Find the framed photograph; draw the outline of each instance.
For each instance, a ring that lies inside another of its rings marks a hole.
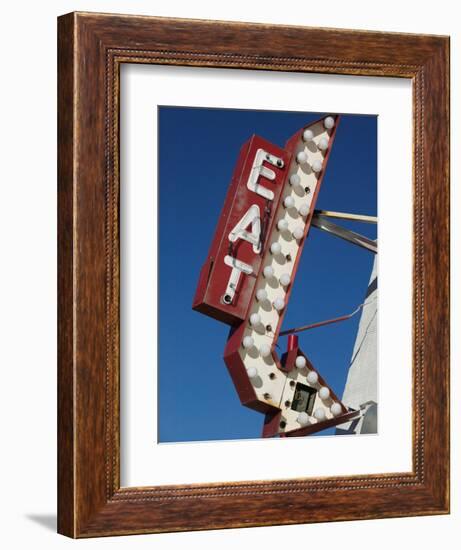
[[[449,41],[448,37],[85,13],[72,13],[58,18],[58,266],[58,531],[70,538],[438,514],[449,513]]]

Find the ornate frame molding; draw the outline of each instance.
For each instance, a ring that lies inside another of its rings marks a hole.
[[[447,37],[128,16],[74,13],[59,17],[58,210],[59,235],[58,424],[59,471],[58,530],[65,535],[77,537],[389,517],[449,513],[449,405],[436,404],[436,391],[449,396],[449,41]],[[414,158],[413,381],[413,472],[344,477],[136,488],[120,488],[119,461],[119,79],[121,63],[137,63],[255,69],[411,78],[413,82],[414,128]],[[291,57],[291,51],[306,52],[306,56]]]

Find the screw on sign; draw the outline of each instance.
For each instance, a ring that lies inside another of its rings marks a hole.
[[[339,116],[329,116],[300,129],[290,138],[282,149],[255,135],[242,146],[208,256],[202,268],[193,306],[196,310],[232,326],[224,352],[224,359],[242,404],[265,414],[262,436],[276,436],[307,435],[344,422],[357,416],[357,411],[350,411],[345,407],[299,348],[297,336],[289,335],[287,352],[279,358],[275,348],[306,238],[310,228],[316,201],[334,142]]]

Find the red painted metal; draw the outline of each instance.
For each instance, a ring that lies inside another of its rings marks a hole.
[[[277,406],[265,402],[258,399],[254,391],[253,386],[248,377],[245,366],[239,352],[247,323],[243,322],[237,327],[231,329],[224,353],[224,360],[233,381],[241,402],[245,406],[262,413],[273,414],[280,410]],[[278,369],[282,370],[278,356],[273,352]]]
[[[264,421],[262,433],[262,437],[265,438],[274,437],[278,432],[282,413],[279,408],[275,413],[266,414]]]
[[[289,372],[295,368],[295,361],[298,354],[298,347],[299,349],[298,341],[298,337],[289,335],[287,343],[287,351],[282,355],[281,362],[281,367],[284,372]]]
[[[291,351],[297,348],[298,346],[298,337],[292,334],[291,333],[288,337],[287,342],[287,352]]]
[[[262,254],[256,254],[251,244],[243,240],[234,243],[233,254],[239,260],[251,266],[254,273],[250,276],[241,274],[238,291],[234,302],[230,305],[222,303],[222,297],[226,289],[232,269],[224,263],[224,258],[229,252],[229,233],[252,205],[257,205],[263,218],[267,206],[270,210],[267,220],[271,225],[283,187],[290,158],[286,151],[258,136],[254,135],[242,146],[215,233],[207,258],[202,268],[192,308],[230,325],[237,325],[245,319],[262,261]],[[261,148],[285,161],[282,168],[265,163],[276,173],[276,180],[272,181],[260,175],[260,182],[274,193],[274,199],[269,201],[247,188],[247,183],[256,153]]]
[[[293,348],[293,349],[286,352],[282,355],[281,362],[281,370],[284,372],[288,373],[295,368],[295,361],[298,355],[298,348]]]
[[[328,419],[324,421],[320,422],[281,434],[280,433],[280,437],[297,437],[310,435],[314,433],[318,432],[324,429],[336,426],[350,421],[357,418],[361,415],[361,411],[356,411],[349,411],[343,414],[333,418]]]

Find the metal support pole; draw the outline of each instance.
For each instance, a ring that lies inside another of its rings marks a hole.
[[[322,210],[315,210],[314,214],[319,217],[324,217],[340,219],[365,223],[378,224],[378,217],[360,214],[347,213],[341,212]]]
[[[331,234],[377,254],[378,251],[377,242],[357,233],[326,220],[322,215],[318,215],[314,213],[312,220],[312,225]]]

